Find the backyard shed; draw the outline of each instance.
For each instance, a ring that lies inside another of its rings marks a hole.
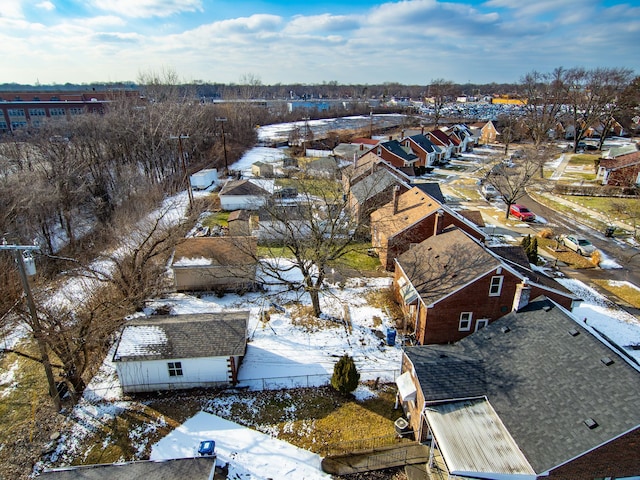
[[[238,368],[246,350],[246,346],[249,314],[248,310],[223,312],[146,317],[128,322],[123,329],[113,357],[119,379],[124,393],[133,393],[163,390],[184,389],[236,384]]]

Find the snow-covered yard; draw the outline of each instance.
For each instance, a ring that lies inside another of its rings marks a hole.
[[[346,353],[353,357],[363,380],[377,380],[390,383],[399,375],[402,352],[401,345],[388,346],[383,339],[392,322],[385,310],[370,305],[367,295],[373,291],[386,288],[390,285],[390,277],[363,278],[351,278],[343,285],[331,285],[330,291],[322,297],[322,310],[332,318],[341,318],[347,311],[351,322],[351,331],[345,324],[329,320],[313,323],[300,322],[295,309],[300,305],[310,305],[308,297],[278,290],[275,286],[268,292],[226,296],[206,295],[194,296],[178,294],[150,302],[146,314],[161,306],[177,314],[245,309],[250,311],[248,348],[239,372],[240,385],[252,390],[316,386],[327,384],[337,358]],[[151,459],[158,459],[194,456],[200,440],[215,439],[220,464],[229,463],[230,477],[245,480],[274,478],[283,479],[322,479],[330,477],[320,471],[320,457],[264,434],[205,412],[199,412],[151,447]],[[70,415],[74,426],[61,437],[51,458],[57,464],[67,464],[84,453],[80,451],[82,442],[122,412],[134,407],[134,402],[123,397],[112,361],[113,350],[105,360],[100,371],[89,384],[81,400]],[[600,332],[625,349],[628,355],[640,362],[640,351],[631,347],[640,345],[640,323],[636,318],[621,311],[592,289],[577,280],[559,279],[562,284],[585,301],[573,311],[577,321]],[[160,416],[131,432],[130,437],[135,449],[139,452],[146,450],[148,433],[167,426]],[[246,171],[255,160],[278,161],[283,151],[260,147],[249,152],[233,169]],[[60,301],[68,301],[78,289],[71,281],[60,292]],[[374,394],[362,385],[356,392],[356,397],[361,399]],[[176,214],[178,218],[186,205],[184,193],[176,204]],[[13,380],[12,372],[0,377],[0,384],[10,385]],[[261,321],[263,308],[269,310],[269,321]],[[272,302],[283,309],[272,308]]]

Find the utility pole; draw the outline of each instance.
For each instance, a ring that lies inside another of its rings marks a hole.
[[[181,161],[182,169],[183,167],[184,177],[183,181],[186,182],[190,208],[193,208],[194,201],[192,188],[188,174],[184,152],[182,140],[189,138],[189,135],[180,135],[176,136],[170,136],[170,139],[177,139],[178,143]]]
[[[373,115],[371,110],[370,112],[370,133],[369,131],[371,140],[372,139],[373,131]]]
[[[31,252],[40,250],[40,247],[36,245],[10,245],[3,239],[0,245],[0,250],[10,250],[14,252],[15,257],[19,272],[20,277],[31,318],[31,327],[39,349],[49,388],[49,393],[53,400],[57,411],[61,411],[61,401],[56,386],[44,336],[35,305],[29,283],[28,275],[35,275],[35,265],[31,256]],[[29,271],[25,262],[25,256],[28,258]]]
[[[225,176],[228,175],[228,162],[227,157],[226,140],[224,128],[224,124],[227,120],[227,118],[225,117],[219,117],[215,118],[216,123],[217,122],[221,122],[222,136],[223,145],[224,157],[225,170],[224,173]]]

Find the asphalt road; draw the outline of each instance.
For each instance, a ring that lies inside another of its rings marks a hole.
[[[569,217],[546,206],[538,203],[530,197],[527,196],[518,201],[529,207],[531,211],[545,219],[547,224],[532,223],[531,229],[538,231],[546,227],[552,228],[555,234],[578,233],[588,239],[609,258],[614,260],[624,268],[616,269],[582,269],[578,270],[567,268],[562,268],[568,276],[589,280],[600,279],[627,281],[640,286],[640,249],[633,247],[618,239],[605,237],[604,232],[597,231],[580,222],[579,218]]]

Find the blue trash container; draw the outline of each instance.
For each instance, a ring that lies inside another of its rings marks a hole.
[[[387,329],[387,345],[391,346],[395,346],[396,334],[396,330],[392,328],[388,328],[390,329]]]
[[[215,451],[215,441],[211,440],[206,440],[201,442],[199,447],[198,452],[201,456],[213,456]]]

